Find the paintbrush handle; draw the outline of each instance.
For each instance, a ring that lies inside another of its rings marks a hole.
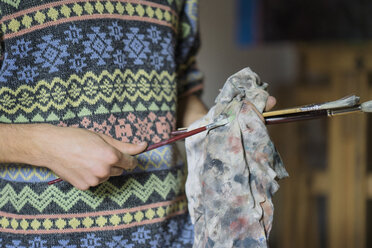
[[[187,128],[182,128],[171,132],[170,135],[172,136],[176,136],[187,132],[188,131]]]
[[[284,115],[293,114],[298,113],[302,111],[301,108],[290,108],[292,109],[275,110],[276,111],[263,112],[262,114],[264,118],[273,116]]]
[[[301,113],[286,115],[267,117],[265,119],[265,124],[268,125],[285,123],[294,122],[298,121],[315,119],[323,117],[327,117],[329,114],[327,110],[320,110],[316,111],[313,111]]]
[[[48,182],[48,185],[50,185],[63,181],[63,179],[59,178],[52,180]]]
[[[174,142],[180,140],[184,139],[188,137],[201,132],[207,130],[207,127],[205,126],[189,131],[185,130],[185,133],[183,130],[180,135],[179,133],[178,135],[163,141],[151,145],[144,151],[146,152],[157,148]]]

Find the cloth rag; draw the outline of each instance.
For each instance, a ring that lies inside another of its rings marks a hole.
[[[190,137],[186,139],[186,151],[188,166],[188,175],[186,183],[186,191],[191,219],[194,225],[194,248],[205,247],[223,248],[236,247],[267,247],[269,234],[272,226],[274,208],[271,197],[279,188],[276,179],[288,176],[279,154],[273,144],[264,123],[260,118],[256,111],[263,112],[269,94],[266,92],[267,84],[262,82],[256,73],[252,72],[249,68],[245,68],[228,78],[226,82],[216,99],[215,104],[203,118],[193,123],[188,129],[191,130],[219,120],[223,118],[230,118],[230,123]]]

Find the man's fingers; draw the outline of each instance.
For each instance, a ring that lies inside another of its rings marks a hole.
[[[266,103],[265,110],[266,111],[270,111],[276,104],[276,98],[272,96],[269,96]]]
[[[115,167],[117,167],[122,168],[127,170],[130,169],[134,169],[138,164],[138,159],[137,161],[136,157],[123,153],[122,154],[120,159],[116,164],[115,162]]]
[[[111,167],[110,170],[110,176],[118,176],[122,175],[123,171],[124,171],[123,168],[115,167]]]
[[[131,155],[136,155],[142,152],[146,149],[148,143],[144,142],[137,144],[125,143],[115,139],[106,135],[102,134],[99,133],[99,134],[106,142],[114,147],[120,151],[120,152]]]
[[[107,143],[117,150],[118,153],[115,159],[115,160],[112,161],[112,165],[124,169],[133,169],[137,166],[138,162],[136,158],[133,155],[139,154],[145,150],[147,146],[147,142],[143,142],[139,144],[135,144],[125,143],[108,136],[103,134],[98,133],[98,135],[104,139]]]

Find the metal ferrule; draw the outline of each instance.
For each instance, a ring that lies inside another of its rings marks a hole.
[[[348,114],[352,112],[358,112],[362,111],[361,105],[358,105],[358,106],[347,108],[340,109],[330,110],[327,111],[328,116],[335,116],[344,115]]]
[[[303,107],[300,108],[300,110],[304,112],[309,111],[313,111],[321,109],[319,108],[321,107],[317,104],[313,104],[315,105],[310,105]]]

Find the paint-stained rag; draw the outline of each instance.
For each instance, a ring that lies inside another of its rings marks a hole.
[[[216,99],[215,106],[211,108],[207,115],[190,126],[190,130],[219,120],[221,116],[230,118],[230,123],[224,126],[191,137],[186,139],[186,148],[188,164],[188,176],[186,184],[186,192],[189,204],[189,210],[195,231],[194,247],[212,247],[216,248],[243,247],[266,247],[273,220],[273,209],[272,196],[279,188],[276,178],[282,178],[288,175],[283,166],[282,161],[271,140],[264,123],[260,118],[256,111],[263,112],[268,95],[266,90],[267,84],[261,82],[258,76],[247,67],[229,78]]]

